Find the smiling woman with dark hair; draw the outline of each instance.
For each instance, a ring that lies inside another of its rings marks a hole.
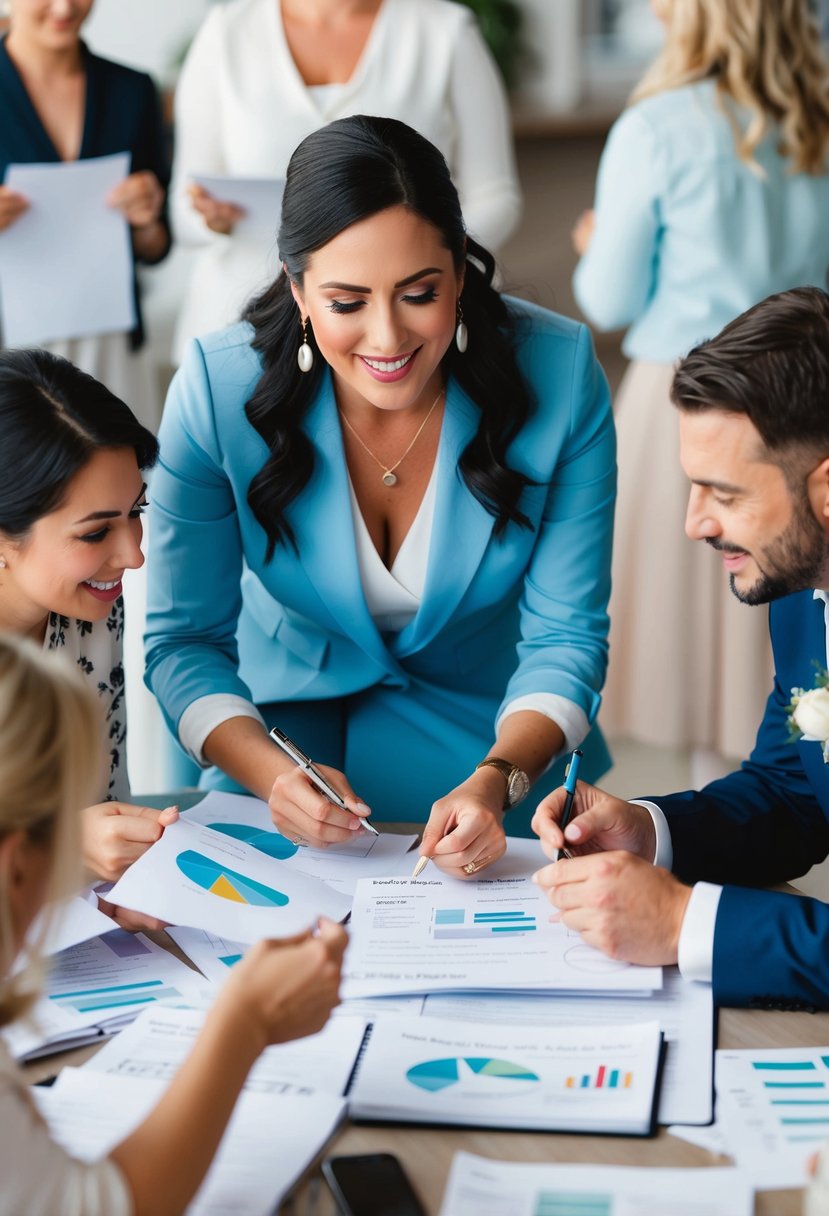
[[[103,712],[108,768],[98,785],[101,802],[83,811],[84,860],[91,871],[112,880],[156,839],[173,814],[130,805],[126,768],[126,714],[122,652],[124,613],[121,578],[126,570],[142,566],[141,540],[145,487],[142,473],[156,462],[158,441],[105,386],[64,359],[41,350],[0,352],[0,630],[29,637],[48,650],[60,650],[74,660],[100,701]]]
[[[205,782],[248,789],[269,800],[276,825],[294,839],[318,843],[347,840],[373,805],[380,818],[428,821],[424,846],[449,873],[471,875],[502,855],[504,815],[538,778],[547,790],[561,778],[551,761],[584,741],[589,772],[607,767],[602,737],[590,731],[606,666],[606,606],[615,477],[614,438],[606,387],[584,327],[494,291],[492,257],[466,235],[457,194],[440,151],[402,122],[355,116],[308,135],[291,157],[278,242],[285,272],[252,304],[242,324],[193,344],[170,392],[153,489],[153,549],[149,572],[148,679],[181,743],[202,763],[217,766]],[[277,725],[326,768],[348,809],[336,809],[269,741],[264,726]],[[510,832],[526,832],[528,815],[518,810],[505,819]]]

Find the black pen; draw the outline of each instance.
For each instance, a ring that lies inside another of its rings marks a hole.
[[[308,756],[303,753],[300,748],[281,731],[275,727],[269,731],[270,737],[297,766],[301,767],[308,777],[329,800],[341,809],[349,811],[343,798],[317,769]],[[361,825],[372,834],[379,835],[378,830],[366,819],[361,819]]]
[[[579,749],[575,749],[572,754],[567,766],[565,773],[564,787],[566,791],[566,796],[560,826],[563,835],[571,815],[576,790],[576,786],[580,764],[584,753]],[[559,857],[568,855],[564,846],[559,852]]]

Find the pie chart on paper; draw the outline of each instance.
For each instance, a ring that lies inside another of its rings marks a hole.
[[[194,850],[187,850],[177,855],[176,864],[185,877],[215,896],[239,903],[262,907],[283,907],[289,903],[289,897],[281,891],[259,882],[219,864],[210,858]]]
[[[275,830],[263,830],[250,825],[223,822],[207,824],[211,829],[235,839],[241,840],[267,855],[279,860],[285,860],[295,855],[298,851],[298,846]]]
[[[414,1086],[430,1093],[450,1091],[452,1097],[470,1097],[481,1099],[511,1096],[519,1097],[525,1093],[529,1084],[537,1083],[541,1080],[536,1073],[517,1063],[488,1057],[460,1057],[428,1060],[414,1066],[406,1072],[406,1079]]]

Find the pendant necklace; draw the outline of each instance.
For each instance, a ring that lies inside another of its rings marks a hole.
[[[387,466],[369,449],[341,410],[339,411],[342,421],[363,449],[383,471],[382,482],[388,487],[392,487],[399,483],[395,471],[402,463],[413,447],[426,425],[444,393],[442,387],[411,441],[402,455],[393,465]]]

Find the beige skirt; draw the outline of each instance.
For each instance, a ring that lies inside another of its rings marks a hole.
[[[619,482],[613,557],[609,670],[599,720],[607,735],[663,746],[711,748],[727,756],[743,758],[750,752],[773,680],[767,608],[742,605],[733,594],[719,557],[703,542],[689,540],[683,532],[689,485],[679,462],[678,412],[668,399],[673,365],[641,362],[630,365],[618,392],[616,406]]]

